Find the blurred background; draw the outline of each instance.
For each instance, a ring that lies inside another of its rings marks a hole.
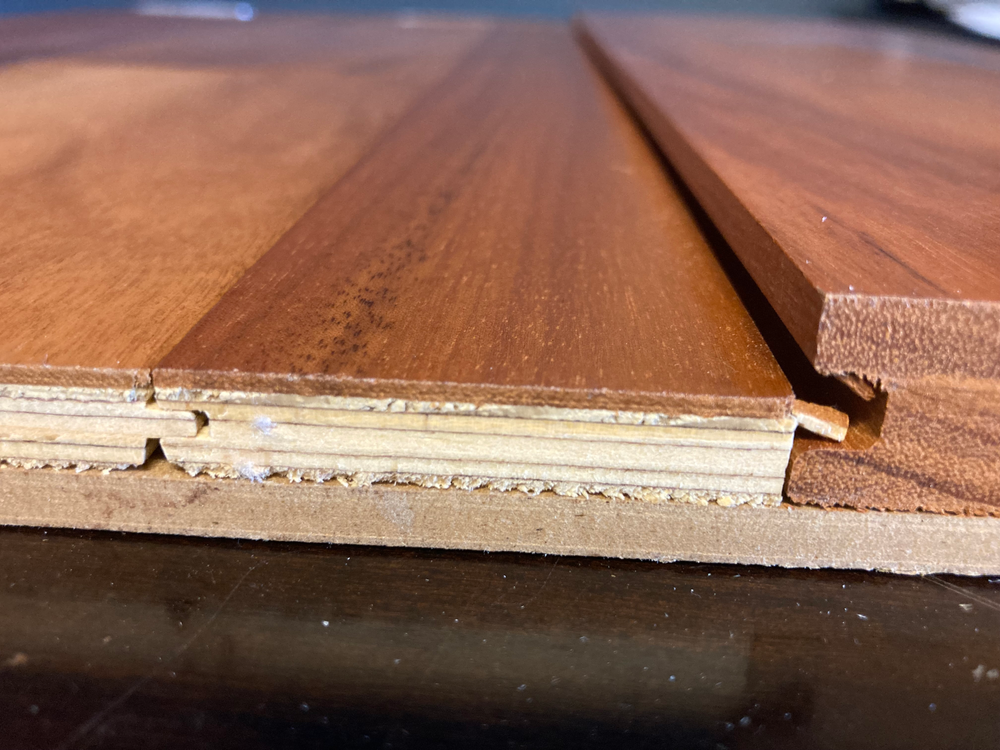
[[[429,12],[553,18],[567,18],[578,12],[589,10],[643,12],[727,13],[850,18],[888,20],[908,25],[993,40],[1000,39],[1000,0],[787,0],[256,0],[252,3],[253,13],[348,13]],[[0,17],[10,15],[95,10],[129,10],[137,7],[137,0],[0,0]],[[157,6],[205,6],[211,3],[157,3]]]

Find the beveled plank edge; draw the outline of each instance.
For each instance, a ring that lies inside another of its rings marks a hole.
[[[576,38],[595,65],[654,140],[751,275],[758,283],[765,296],[809,359],[815,360],[819,327],[825,296],[815,289],[804,274],[784,253],[774,239],[690,145],[670,120],[664,117],[653,101],[604,48],[590,22],[591,13],[574,18],[573,28]],[[767,285],[767,279],[783,279],[780,285]],[[793,314],[803,309],[810,311],[806,316]],[[593,15],[594,20],[600,21],[600,15]]]
[[[565,554],[670,561],[753,564],[805,568],[847,568],[911,574],[946,573],[973,575],[1000,574],[1000,519],[913,513],[868,513],[785,505],[778,508],[728,508],[670,503],[655,504],[593,497],[572,499],[548,493],[528,496],[482,490],[471,491],[382,486],[351,488],[335,485],[293,485],[281,479],[255,483],[193,478],[163,461],[154,461],[140,470],[104,476],[94,470],[80,473],[0,467],[0,524],[75,528],[309,542]]]
[[[651,98],[602,45],[598,33],[589,23],[591,17],[599,23],[602,15],[588,13],[573,20],[575,36],[596,65],[649,132],[705,210],[810,360],[822,374],[904,385],[906,381],[934,375],[946,375],[983,378],[1000,378],[1000,303],[990,301],[834,294],[816,288],[768,231],[691,146],[669,118],[662,113]],[[948,337],[945,346],[925,347],[928,341],[941,342],[943,331]]]

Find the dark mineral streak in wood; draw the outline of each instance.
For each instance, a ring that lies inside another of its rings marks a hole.
[[[786,416],[791,389],[676,192],[670,186],[646,142],[566,31],[554,26],[506,25],[495,30],[469,58],[413,109],[259,261],[161,363],[154,376],[158,386],[540,404],[594,408],[631,408],[756,416]]]

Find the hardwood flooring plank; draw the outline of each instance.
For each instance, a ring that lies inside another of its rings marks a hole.
[[[834,506],[996,515],[1000,512],[1000,445],[995,404],[1000,387],[1000,133],[1000,52],[993,48],[876,26],[833,22],[690,18],[586,16],[578,28],[584,45],[642,119],[819,372],[839,376],[870,401],[858,407],[844,445],[808,438],[797,439],[786,493],[795,501]]]
[[[408,24],[394,18],[273,18],[245,24],[109,15],[0,20],[0,331],[0,390],[18,401],[25,386],[64,392],[53,400],[73,406],[69,414],[54,405],[0,403],[0,433],[33,428],[99,434],[150,429],[144,438],[194,434],[185,426],[118,419],[150,386],[150,370],[253,262],[299,219],[321,192],[351,168],[376,137],[456,64],[485,33],[487,22],[442,19]],[[107,464],[107,450],[99,450],[93,460]],[[32,456],[45,452],[41,441],[31,446]],[[72,455],[86,458],[84,447]]]
[[[663,408],[664,412],[785,418],[789,415],[791,389],[680,199],[663,174],[651,150],[562,27],[508,24],[497,28],[486,41],[260,259],[156,368],[157,392],[196,389],[524,404],[600,409]]]
[[[322,191],[351,167],[378,134],[404,112],[421,91],[444,75],[484,33],[483,23],[457,21],[406,28],[392,18],[373,20],[302,18],[240,23],[161,21],[168,32],[151,37],[134,29],[133,20],[119,22],[124,32],[112,46],[98,23],[92,26],[95,44],[70,43],[70,53],[0,66],[0,248],[0,381],[129,387],[134,382],[148,382],[148,371],[308,207]],[[73,17],[46,21],[50,36],[76,35]],[[160,21],[143,18],[138,28],[159,28]]]
[[[583,42],[638,113],[819,371],[899,385],[927,376],[1000,378],[1000,210],[1000,51],[990,47],[876,26],[837,22],[586,15],[579,27]]]
[[[205,412],[209,422],[196,438],[165,438],[165,456],[193,471],[257,478],[274,473],[318,479],[372,477],[391,482],[593,492],[667,499],[700,491],[705,499],[732,504],[778,503],[794,424],[791,389],[649,145],[563,26],[507,23],[497,26],[471,56],[413,109],[252,268],[154,371],[157,401]],[[670,424],[704,424],[701,446],[661,438]],[[717,420],[745,436],[768,433],[737,448]],[[352,415],[348,420],[323,409],[335,402]],[[604,412],[621,424],[591,426]],[[221,417],[242,409],[251,419]],[[560,425],[542,410],[558,410]]]

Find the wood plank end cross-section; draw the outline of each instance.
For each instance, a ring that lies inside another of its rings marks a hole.
[[[499,25],[246,273],[153,372],[158,403],[206,413],[209,421],[198,437],[164,439],[166,457],[189,468],[227,475],[351,476],[442,486],[481,486],[678,499],[707,498],[730,504],[778,504],[794,427],[791,389],[677,192],[671,187],[651,150],[565,28],[552,25]]]
[[[414,24],[391,18],[270,18],[246,24],[101,15],[0,19],[0,314],[0,456],[14,462],[115,466],[133,465],[146,459],[148,439],[185,434],[166,430],[162,419],[145,436],[122,428],[124,411],[137,413],[150,426],[146,402],[152,398],[151,369],[252,265],[424,90],[438,82],[488,30],[489,22],[440,19]]]

